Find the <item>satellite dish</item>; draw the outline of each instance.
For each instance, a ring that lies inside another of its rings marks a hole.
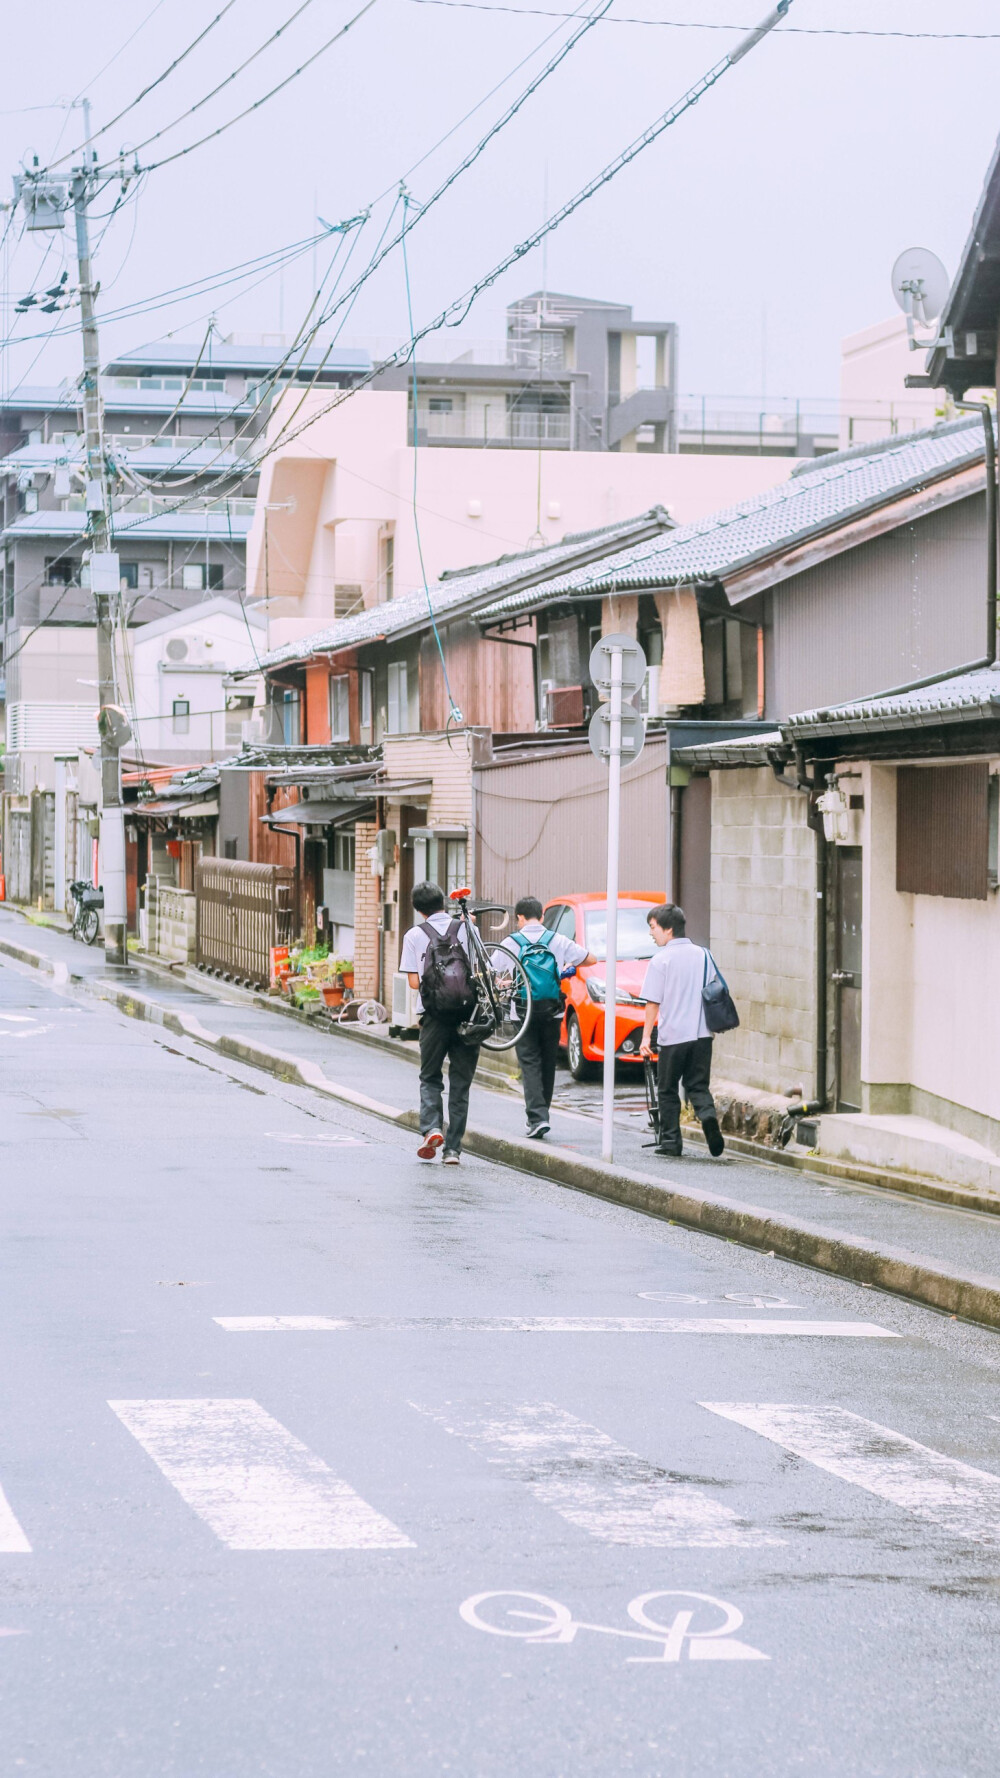
[[[928,249],[917,247],[906,250],[898,256],[892,269],[891,282],[896,302],[906,315],[929,327],[942,313],[947,297],[950,283],[948,275],[940,259]]]

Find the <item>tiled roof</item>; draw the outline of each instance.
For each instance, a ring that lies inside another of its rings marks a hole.
[[[583,553],[599,548],[603,539],[611,549],[616,540],[656,523],[663,533],[670,523],[665,508],[653,508],[648,512],[593,531],[566,536],[560,543],[501,557],[496,561],[442,578],[430,588],[430,602],[436,619],[456,614],[458,608],[530,576],[533,587],[550,569],[554,573]],[[333,652],[420,627],[428,620],[428,598],[422,589],[351,615],[305,638],[287,644],[263,657],[260,664],[266,667],[306,659],[310,654]]]
[[[961,672],[914,690],[888,694],[797,714],[789,718],[783,726],[786,735],[800,736],[807,731],[824,735],[867,733],[911,727],[935,726],[954,721],[1000,720],[1000,664]]]
[[[682,764],[692,766],[736,767],[741,765],[758,766],[767,763],[770,750],[782,747],[784,737],[778,729],[765,733],[722,740],[707,741],[675,749],[672,757]]]
[[[909,435],[897,443],[838,454],[768,490],[721,511],[546,582],[545,596],[591,596],[720,579],[922,486],[974,463],[983,453],[982,424],[977,418],[962,419]],[[509,595],[480,612],[480,617],[497,617],[529,607],[539,598],[535,589]]]

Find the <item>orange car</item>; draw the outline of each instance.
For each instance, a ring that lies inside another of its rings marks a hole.
[[[570,1072],[577,1081],[590,1078],[603,1060],[607,898],[601,893],[567,895],[547,902],[542,915],[543,925],[580,943],[599,960],[593,965],[582,969],[563,983],[566,1005],[560,1044],[565,1046]],[[618,956],[615,1028],[615,1053],[620,1060],[638,1062],[645,1003],[640,993],[646,967],[656,947],[648,929],[648,913],[664,899],[659,893],[620,894],[618,901]]]

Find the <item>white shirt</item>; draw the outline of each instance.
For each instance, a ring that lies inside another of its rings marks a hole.
[[[499,949],[515,956],[521,951],[515,939],[521,938],[528,944],[549,938],[547,948],[551,951],[561,975],[564,970],[580,964],[588,954],[587,948],[559,933],[550,933],[540,920],[528,920],[518,933],[509,935],[502,943]],[[494,952],[494,969],[502,966],[497,953]]]
[[[446,932],[454,916],[442,909],[410,928],[404,936],[400,956],[399,969],[401,973],[422,975],[425,955],[429,940],[428,927],[441,934]],[[464,948],[469,952],[464,924],[459,927],[458,937]],[[415,1009],[419,1015],[424,1009],[418,992]]]
[[[714,978],[714,962],[707,951],[686,938],[674,937],[659,947],[648,965],[641,992],[643,1000],[659,1003],[658,1038],[661,1046],[688,1042],[711,1035],[704,1014],[702,992],[705,981]],[[706,956],[710,959],[706,978]]]

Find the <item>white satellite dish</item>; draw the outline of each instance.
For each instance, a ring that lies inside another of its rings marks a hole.
[[[949,277],[940,259],[928,249],[917,247],[906,250],[898,256],[892,269],[891,280],[893,292],[897,304],[907,317],[929,327],[942,313],[950,286]]]

